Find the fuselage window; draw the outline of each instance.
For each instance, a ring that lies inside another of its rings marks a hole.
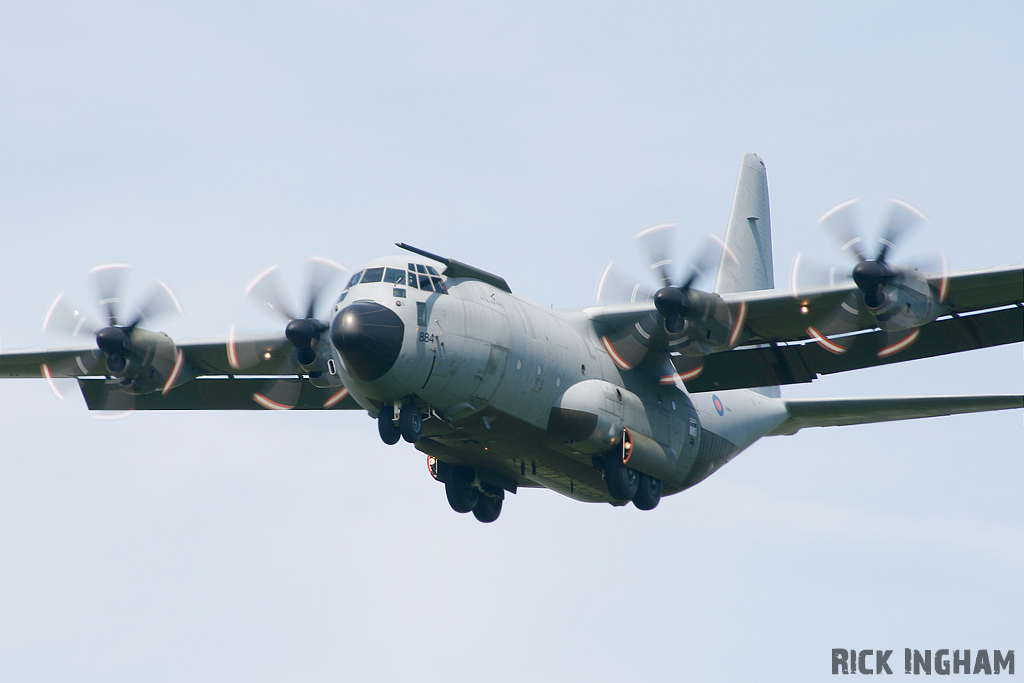
[[[428,273],[434,276],[439,276],[439,274],[433,267],[428,265],[426,268]]]
[[[361,283],[381,282],[383,277],[384,270],[383,266],[378,268],[369,268],[364,271]]]
[[[444,284],[440,277],[433,277],[432,280],[435,292],[443,294],[447,294],[447,292]]]
[[[423,264],[417,264],[416,266],[416,270],[420,273],[424,273],[425,274],[427,272]]]
[[[346,289],[350,288],[359,282],[360,277],[363,271],[359,271],[354,274],[347,285]]]
[[[433,289],[429,276],[425,275],[419,275],[419,288],[423,290],[429,291],[433,291]]]
[[[404,270],[402,270],[391,268],[387,268],[384,275],[384,282],[399,285],[404,285],[406,281],[406,274]]]
[[[414,288],[417,288],[417,276],[415,272],[408,272],[408,285]],[[412,264],[410,264],[410,268],[412,268]]]

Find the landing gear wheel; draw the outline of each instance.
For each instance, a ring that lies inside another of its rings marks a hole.
[[[616,452],[606,455],[604,469],[605,481],[611,496],[617,500],[625,501],[632,500],[637,492],[640,475],[637,471],[624,465]]]
[[[490,523],[494,521],[499,517],[502,507],[502,499],[494,497],[485,494],[479,496],[477,504],[473,509],[473,513],[477,520],[483,523]]]
[[[478,505],[481,498],[479,491],[471,486],[471,482],[449,479],[445,484],[445,491],[449,504],[454,511],[461,513],[466,513],[474,510]]]
[[[413,404],[407,404],[401,407],[398,425],[402,438],[409,443],[416,443],[422,435],[422,415],[418,407]]]
[[[379,434],[384,444],[393,445],[397,443],[401,436],[399,429],[394,422],[394,411],[393,406],[389,405],[381,409],[377,417]]]
[[[641,510],[652,510],[659,504],[662,493],[662,481],[644,474],[640,474],[637,490],[633,499],[633,503],[635,507]]]

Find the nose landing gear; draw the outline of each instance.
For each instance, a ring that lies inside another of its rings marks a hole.
[[[384,406],[380,411],[377,418],[379,435],[385,444],[394,445],[402,438],[409,443],[416,443],[422,436],[423,415],[414,403],[407,403],[401,407],[396,421],[394,406],[390,405]]]
[[[393,406],[388,405],[381,409],[377,417],[379,435],[384,443],[388,445],[393,445],[397,443],[401,436],[400,430],[395,423]]]
[[[422,415],[418,407],[412,403],[402,406],[398,420],[398,425],[402,438],[409,443],[416,443],[422,435]]]

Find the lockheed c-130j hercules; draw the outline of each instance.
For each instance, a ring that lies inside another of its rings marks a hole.
[[[780,385],[811,381],[826,374],[1016,342],[1024,340],[1024,265],[952,272],[924,271],[889,263],[889,252],[901,233],[924,217],[911,204],[895,199],[876,251],[856,236],[849,201],[824,214],[822,223],[856,262],[852,271],[810,280],[798,257],[788,288],[775,289],[766,171],[759,157],[747,153],[742,161],[725,239],[679,270],[671,265],[668,225],[653,226],[637,236],[661,285],[649,293],[605,269],[599,288],[599,305],[575,310],[549,310],[516,295],[502,276],[398,242],[409,255],[373,260],[352,276],[326,318],[317,318],[315,309],[336,264],[322,257],[311,260],[311,286],[305,311],[290,311],[278,293],[273,267],[264,271],[249,285],[249,295],[289,320],[283,333],[177,341],[142,326],[178,303],[165,285],[127,316],[121,316],[117,282],[125,264],[108,264],[93,271],[106,321],[97,326],[58,296],[46,312],[45,325],[56,330],[93,336],[95,343],[63,349],[31,349],[0,354],[0,377],[75,377],[91,410],[360,409],[375,418],[383,442],[407,441],[426,454],[430,473],[443,484],[450,507],[488,523],[498,518],[505,496],[521,487],[545,487],[581,501],[654,509],[663,496],[679,493],[703,480],[763,436],[793,434],[806,427],[856,424],[1022,407],[1022,395],[804,399],[782,399]],[[713,260],[719,261],[713,291],[697,288]]]

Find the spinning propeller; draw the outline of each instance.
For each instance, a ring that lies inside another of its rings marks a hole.
[[[610,263],[606,267],[599,282],[597,296],[599,301],[634,302],[653,299],[658,314],[648,321],[602,337],[602,342],[618,366],[624,370],[636,366],[651,348],[673,351],[692,360],[689,364],[677,360],[677,365],[688,365],[684,378],[696,377],[702,367],[701,356],[735,345],[742,323],[739,316],[735,316],[718,295],[698,290],[694,287],[713,270],[723,250],[727,257],[735,261],[736,257],[717,236],[709,234],[700,242],[692,257],[679,272],[671,255],[676,223],[662,223],[643,230],[636,236],[638,247],[646,258],[651,271],[661,284],[660,288],[652,290],[619,275]]]
[[[893,354],[909,346],[918,336],[920,326],[935,319],[941,310],[946,291],[946,270],[944,258],[939,269],[938,284],[933,287],[920,269],[888,263],[888,256],[910,229],[928,218],[918,209],[902,199],[890,200],[891,210],[878,238],[878,251],[873,255],[866,249],[854,215],[857,199],[851,199],[837,205],[823,214],[818,223],[832,236],[843,252],[857,262],[849,273],[833,268],[827,271],[807,266],[799,253],[794,262],[792,277],[794,296],[799,299],[808,286],[837,285],[852,278],[857,288],[835,309],[826,314],[817,324],[807,328],[807,332],[822,346],[833,353],[844,353],[852,342],[851,337],[832,337],[859,330],[872,323],[887,332],[887,344],[877,353],[881,357]]]
[[[264,269],[247,285],[246,296],[261,308],[270,310],[286,321],[283,341],[268,344],[237,338],[233,327],[229,333],[228,356],[230,364],[236,369],[250,368],[257,364],[277,357],[286,340],[294,347],[294,351],[281,358],[276,373],[295,377],[274,380],[266,391],[252,396],[257,403],[269,409],[290,409],[296,405],[301,391],[301,379],[304,374],[316,383],[331,386],[336,383],[320,361],[329,356],[329,347],[321,348],[321,335],[329,329],[329,323],[316,317],[316,310],[326,287],[336,275],[347,269],[342,264],[322,256],[314,256],[309,259],[307,266],[307,285],[301,308],[297,311],[288,305],[283,295],[276,264]]]
[[[183,313],[180,302],[167,284],[159,279],[147,297],[124,315],[120,310],[123,300],[121,295],[123,275],[130,266],[125,263],[110,263],[95,267],[89,271],[104,322],[98,325],[66,299],[63,290],[53,299],[44,316],[43,329],[72,336],[92,336],[97,344],[98,352],[85,352],[68,361],[54,366],[44,365],[43,372],[50,380],[54,377],[76,377],[91,374],[106,374],[116,379],[120,389],[127,394],[147,393],[160,389],[166,395],[178,380],[182,361],[169,337],[142,329],[141,325],[169,312]],[[130,409],[134,400],[119,400],[115,409]],[[106,362],[100,367],[101,355]],[[56,395],[61,395],[51,383]]]

